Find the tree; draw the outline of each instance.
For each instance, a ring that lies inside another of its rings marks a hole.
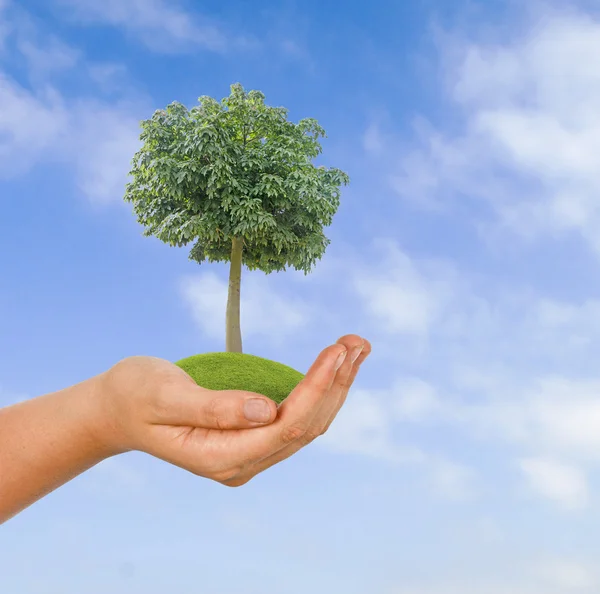
[[[189,109],[176,101],[141,123],[141,148],[133,157],[131,179],[126,188],[125,200],[132,203],[137,219],[145,227],[144,236],[154,236],[172,246],[192,245],[189,258],[197,262],[230,262],[226,325],[226,351],[242,353],[240,318],[240,293],[242,266],[267,273],[286,270],[289,266],[308,274],[323,255],[330,241],[322,230],[331,224],[340,202],[340,187],[349,183],[348,176],[339,169],[313,165],[313,160],[323,152],[319,139],[326,135],[315,119],[303,119],[297,123],[289,122],[287,108],[266,106],[264,94],[257,90],[246,92],[240,84],[231,85],[231,94],[220,102],[208,96],[200,97],[198,105]]]

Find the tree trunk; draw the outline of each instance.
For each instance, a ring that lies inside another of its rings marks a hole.
[[[240,295],[242,264],[243,242],[242,238],[234,237],[232,241],[232,245],[228,291],[228,297],[226,313],[226,352],[233,352],[242,353],[242,344],[240,318]]]

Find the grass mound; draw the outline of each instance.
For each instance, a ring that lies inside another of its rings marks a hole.
[[[181,360],[175,363],[193,378],[200,386],[215,390],[243,390],[258,393],[266,396],[278,403],[283,401],[303,378],[303,374],[283,364],[249,354],[219,352],[195,355]]]

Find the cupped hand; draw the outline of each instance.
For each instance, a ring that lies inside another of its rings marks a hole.
[[[101,438],[111,455],[132,450],[143,451],[196,474],[230,486],[240,486],[271,466],[289,457],[321,435],[328,429],[344,402],[361,364],[371,352],[370,342],[356,335],[346,335],[321,352],[303,379],[280,406],[265,396],[249,392],[229,390],[215,391],[198,386],[192,378],[181,369],[168,361],[151,357],[132,357],[125,359],[100,376],[98,393],[104,422],[100,430]]]

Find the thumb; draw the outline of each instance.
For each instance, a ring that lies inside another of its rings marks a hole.
[[[267,425],[274,421],[277,415],[277,406],[275,402],[265,396],[251,392],[232,390],[212,390],[196,386],[192,386],[184,390],[178,390],[177,394],[173,396],[170,418],[167,424],[225,430],[238,429],[243,429]]]

